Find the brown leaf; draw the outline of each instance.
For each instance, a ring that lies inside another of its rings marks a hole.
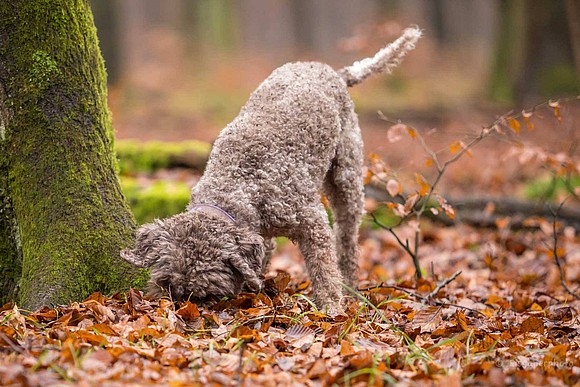
[[[387,132],[387,140],[391,143],[397,142],[401,140],[403,131],[407,130],[407,126],[399,123],[390,127]]]
[[[295,357],[289,356],[278,356],[276,359],[276,363],[280,368],[283,371],[289,371],[293,369],[296,362]]]
[[[467,331],[469,330],[466,316],[465,315],[462,311],[457,311],[455,314],[457,324],[463,331]]]
[[[109,353],[106,349],[98,349],[88,355],[88,357],[83,360],[82,365],[83,370],[88,371],[98,372],[102,372],[106,370],[106,368],[111,366],[115,359],[115,357]]]
[[[242,325],[237,327],[231,332],[231,337],[237,338],[246,341],[255,341],[253,340],[259,341],[260,339],[260,332],[257,330],[251,329],[246,326]]]
[[[280,292],[284,292],[290,282],[291,278],[291,277],[288,273],[282,272],[283,273],[278,273],[272,280],[275,288]]]
[[[191,303],[190,301],[185,301],[187,302],[182,303],[182,305],[176,312],[176,314],[180,316],[185,321],[190,321],[194,319],[199,318],[201,315],[198,308],[196,304]]]
[[[109,308],[94,300],[90,300],[83,302],[87,309],[91,310],[96,318],[98,322],[102,323],[107,321],[111,322],[115,320],[115,316],[113,312]]]
[[[297,291],[301,291],[307,289],[310,285],[310,280],[304,280],[306,281],[302,281],[297,287]]]
[[[415,313],[413,317],[412,326],[420,328],[420,333],[431,332],[441,326],[443,322],[441,314],[441,307],[428,307]]]
[[[88,296],[84,301],[83,299],[83,303],[85,303],[89,301],[93,301],[103,305],[105,304],[105,298],[102,293],[97,291]]]
[[[285,338],[293,347],[300,348],[306,344],[310,345],[314,342],[315,336],[315,332],[310,328],[303,325],[293,325],[288,329],[286,333]]]
[[[512,307],[518,312],[522,312],[526,310],[533,304],[533,300],[530,298],[528,294],[519,292],[515,292],[513,296],[512,303]]]
[[[511,129],[517,134],[519,134],[521,130],[521,126],[519,122],[515,118],[511,117],[509,118],[508,119],[508,124]]]
[[[389,179],[387,182],[386,187],[387,191],[391,197],[395,197],[400,194],[402,193],[402,188],[400,184],[397,180],[393,179]]]
[[[532,131],[534,128],[534,126],[530,119],[533,114],[533,112],[530,112],[522,111],[522,116],[525,124],[528,131]]]
[[[108,340],[104,337],[98,334],[93,333],[85,330],[78,330],[72,334],[72,337],[78,338],[88,342],[94,344],[101,346],[106,346],[109,344]]]
[[[39,322],[46,322],[53,321],[58,316],[57,311],[46,306],[43,306],[42,308],[36,311],[29,316],[31,318]]]
[[[173,366],[178,368],[182,368],[186,367],[189,363],[188,359],[185,353],[174,348],[168,348],[163,351],[161,356],[160,363],[166,366]]]
[[[95,324],[90,327],[90,329],[95,331],[99,333],[113,336],[117,336],[119,335],[110,325],[104,324]]]
[[[72,310],[63,315],[55,321],[55,325],[69,326],[73,326],[77,325],[79,321],[80,321],[85,317],[75,309]]]
[[[404,205],[404,211],[405,213],[409,213],[414,207],[417,202],[419,201],[420,197],[417,193],[412,193],[414,194],[410,194],[407,198]]]
[[[126,298],[127,302],[125,304],[129,312],[134,317],[138,316],[140,312],[151,310],[149,309],[143,309],[144,300],[141,292],[135,289],[131,288],[126,294]],[[160,302],[161,304],[161,299]]]
[[[449,145],[449,149],[451,154],[454,154],[465,148],[465,144],[462,141],[458,140]]]
[[[522,322],[521,327],[521,331],[524,332],[535,332],[540,334],[544,334],[544,325],[543,320],[537,317],[532,316]]]
[[[328,372],[325,359],[319,358],[312,365],[308,371],[306,376],[310,379],[321,378],[327,376]]]
[[[431,187],[425,180],[423,176],[417,173],[415,173],[415,180],[419,186],[420,187],[419,194],[422,197],[427,195],[431,188]]]
[[[346,340],[342,340],[341,343],[340,355],[343,356],[350,356],[356,353],[356,352],[354,349],[354,348],[350,342]]]
[[[349,364],[356,369],[360,369],[367,368],[371,366],[372,366],[373,360],[373,353],[369,351],[365,350],[364,350],[351,357],[349,361]]]

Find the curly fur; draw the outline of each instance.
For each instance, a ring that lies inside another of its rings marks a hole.
[[[358,270],[358,229],[363,212],[363,187],[362,180],[363,144],[354,105],[347,91],[347,84],[358,84],[356,74],[366,77],[371,73],[391,67],[378,65],[375,59],[365,71],[363,62],[357,62],[355,71],[347,67],[338,72],[323,63],[303,62],[287,64],[275,70],[252,94],[240,113],[220,134],[214,145],[204,175],[193,189],[188,210],[173,217],[142,226],[137,233],[136,248],[122,253],[125,259],[139,266],[152,267],[149,292],[156,296],[168,291],[176,299],[192,298],[202,300],[237,295],[244,285],[253,290],[260,289],[264,272],[273,248],[272,237],[285,236],[297,242],[304,256],[316,303],[332,312],[339,311],[343,283],[355,287]],[[233,216],[236,222],[194,209],[199,203],[218,206]],[[334,217],[334,227],[330,227],[325,209],[320,199],[321,192],[329,198]],[[404,35],[416,40],[421,33]],[[379,60],[389,61],[393,59],[384,54]],[[401,48],[391,54],[401,58]],[[402,49],[411,49],[413,44],[408,44]],[[401,38],[394,43],[401,47]]]

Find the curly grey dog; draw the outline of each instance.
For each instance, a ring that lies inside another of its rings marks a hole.
[[[315,303],[330,313],[339,312],[343,283],[354,287],[358,278],[358,229],[363,212],[362,143],[357,117],[347,87],[360,83],[370,75],[393,69],[421,36],[420,29],[413,27],[405,30],[402,36],[375,55],[337,71],[322,63],[302,62],[287,64],[275,70],[252,94],[236,118],[221,132],[214,145],[204,174],[192,191],[190,203],[186,211],[167,219],[144,225],[138,230],[135,249],[122,251],[122,257],[140,267],[151,267],[151,278],[148,290],[151,295],[171,294],[174,299],[214,300],[239,294],[244,286],[255,291],[261,290],[263,275],[274,247],[272,237],[285,236],[298,243],[311,279]],[[331,228],[321,197],[322,192],[328,197],[335,222]]]

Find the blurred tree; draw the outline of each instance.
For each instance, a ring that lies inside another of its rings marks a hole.
[[[577,78],[580,78],[580,1],[576,0],[566,0],[566,10],[568,17],[568,22],[569,26],[575,65]]]
[[[577,12],[577,5],[566,8],[564,0],[551,1],[537,0],[502,0],[501,22],[497,36],[498,47],[490,84],[490,95],[497,100],[520,102],[528,96],[540,95],[547,97],[577,93],[580,86],[574,67],[572,52],[578,49],[573,47],[574,38],[573,33],[577,20],[569,29],[568,20],[576,20],[572,12]]]
[[[90,2],[93,15],[98,31],[100,48],[105,61],[108,79],[108,83],[113,84],[118,81],[120,73],[120,50],[118,34],[119,34],[119,3],[114,0],[91,0]]]
[[[525,29],[524,25],[525,11],[525,0],[502,0],[500,8],[501,19],[498,28],[497,47],[493,65],[492,74],[490,84],[490,97],[499,101],[509,102],[513,100],[515,96],[515,90],[517,75],[521,70],[524,53],[524,41]]]
[[[26,308],[65,302],[83,297],[96,290],[107,292],[128,288],[139,277],[139,273],[119,257],[119,250],[129,244],[135,225],[133,217],[124,200],[115,171],[117,167],[113,149],[113,135],[106,97],[106,77],[88,0],[14,0],[0,2],[0,272],[1,278],[0,301],[15,297],[17,290],[19,303]]]

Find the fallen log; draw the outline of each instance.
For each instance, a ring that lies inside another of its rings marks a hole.
[[[555,212],[558,207],[558,203],[546,202],[537,202],[507,197],[449,197],[445,199],[456,209],[455,219],[451,219],[443,213],[435,215],[429,211],[425,213],[430,219],[448,226],[462,223],[480,227],[497,227],[498,220],[509,217],[509,227],[516,229],[534,227],[532,223],[525,221],[537,217],[552,221]],[[580,230],[580,208],[569,205],[561,208],[557,213],[558,220],[567,226]],[[394,200],[385,190],[368,184],[365,188],[365,196],[381,202],[394,202]]]

